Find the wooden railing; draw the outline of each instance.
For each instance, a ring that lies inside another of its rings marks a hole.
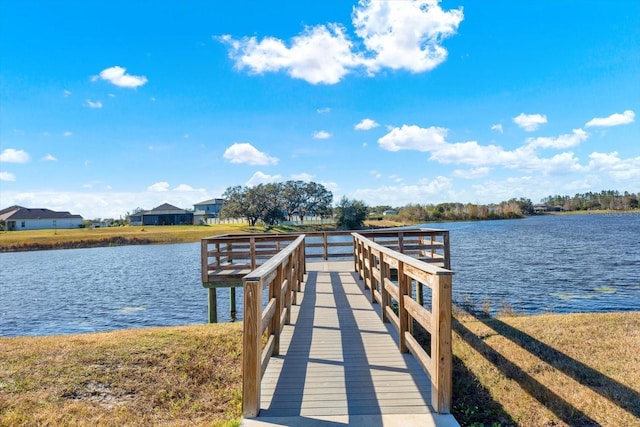
[[[243,416],[254,417],[259,413],[261,380],[271,356],[279,354],[280,334],[283,326],[289,323],[291,306],[296,303],[296,292],[300,290],[300,284],[305,274],[305,235],[301,235],[266,262],[243,278],[244,292],[243,355]],[[263,310],[263,290],[268,287],[268,300]]]
[[[440,267],[450,268],[449,235],[447,230],[421,229],[362,230],[361,231],[313,232],[302,234],[263,234],[223,235],[202,239],[201,246],[202,283],[209,291],[209,320],[216,321],[215,292],[218,287],[231,287],[231,310],[235,312],[235,286],[244,286],[243,383],[243,416],[256,417],[259,411],[261,380],[271,355],[279,354],[281,328],[289,322],[291,305],[296,304],[297,294],[304,277],[306,260],[354,259],[355,268],[372,291],[372,299],[381,302],[385,320],[391,320],[399,330],[409,332],[413,330],[408,315],[432,333],[431,359],[422,349],[411,334],[401,333],[400,351],[411,350],[431,377],[434,385],[434,408],[439,412],[448,412],[451,398],[451,272]],[[433,288],[432,314],[421,307],[423,283]],[[419,302],[411,301],[412,279],[417,280],[416,287]],[[399,317],[390,309],[394,297],[399,307]],[[399,285],[394,285],[391,274],[396,272]],[[263,289],[269,288],[267,301],[263,301]],[[434,348],[436,340],[442,342]]]
[[[380,303],[383,321],[391,322],[398,330],[400,351],[404,353],[410,351],[430,377],[432,386],[432,405],[435,411],[441,413],[449,413],[451,406],[452,384],[452,339],[451,335],[452,289],[452,271],[394,251],[365,237],[360,233],[353,233],[354,255],[354,266],[367,288],[371,289],[371,299]],[[430,334],[430,352],[425,351],[414,335],[414,322]],[[423,286],[428,286],[431,291],[430,309],[423,306]],[[449,257],[447,252],[443,265],[449,267]]]
[[[202,284],[209,284],[238,282],[238,278],[265,262],[298,237],[300,233],[290,234],[237,234],[213,236],[201,240]],[[358,231],[360,235],[369,238],[385,247],[416,257],[424,261],[449,268],[449,235],[447,230],[423,229],[378,229]],[[352,231],[329,231],[327,232],[306,232],[306,252],[305,257],[308,261],[352,258],[354,254],[351,235]]]
[[[201,275],[203,287],[208,288],[208,317],[210,323],[217,322],[217,288],[230,288],[229,302],[230,318],[236,320],[236,287],[242,286],[242,277],[264,263],[297,238],[300,234],[273,234],[232,234],[209,237],[201,240]],[[358,233],[386,247],[412,256],[435,265],[450,268],[449,243],[449,231],[430,229],[397,229],[386,229],[364,230]],[[346,259],[354,259],[353,243],[350,231],[305,232],[306,260],[312,261]]]

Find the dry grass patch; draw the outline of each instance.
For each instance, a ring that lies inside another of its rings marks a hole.
[[[95,425],[115,426],[134,425],[238,425],[241,414],[241,323],[133,330],[70,336],[0,338],[0,425],[50,425],[54,426]]]
[[[113,227],[103,228],[30,230],[5,232],[0,233],[0,251],[33,250],[118,245],[137,244],[179,243],[194,242],[213,235],[247,232],[248,226],[240,224],[201,226],[196,225],[174,226],[139,226]]]
[[[183,243],[196,242],[203,238],[225,234],[258,233],[270,232],[275,233],[298,232],[328,230],[334,229],[333,225],[329,224],[321,225],[298,225],[288,226],[282,225],[273,227],[261,226],[255,226],[251,227],[246,224],[218,224],[214,225],[136,226],[97,228],[30,230],[20,231],[0,232],[0,252],[93,247],[150,244]]]
[[[462,425],[480,425],[567,426],[640,426],[640,313],[606,313],[601,314],[547,315],[528,317],[479,318],[467,315],[458,315],[454,321],[454,414]]]

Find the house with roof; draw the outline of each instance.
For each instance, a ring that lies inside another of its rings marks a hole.
[[[214,198],[198,203],[194,204],[194,224],[206,223],[206,220],[212,218],[218,218],[221,209],[224,203],[224,199],[218,198]]]
[[[141,211],[130,215],[130,224],[135,226],[138,225],[178,225],[193,224],[193,212],[188,210],[182,209],[167,203],[165,203],[148,211]]]
[[[15,205],[10,207],[0,210],[0,223],[4,223],[4,229],[9,231],[22,230],[55,229],[70,229],[79,228],[83,225],[83,220],[82,216],[72,214],[66,211],[60,212],[42,208],[27,208]]]

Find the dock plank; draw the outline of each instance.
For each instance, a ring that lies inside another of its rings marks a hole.
[[[307,264],[307,274],[303,289],[299,296],[299,305],[292,308],[291,324],[284,327],[280,343],[280,355],[272,357],[262,380],[260,412],[257,418],[243,420],[243,426],[287,425],[328,425],[320,420],[335,420],[330,425],[350,424],[356,420],[379,420],[370,425],[435,425],[458,426],[453,416],[434,414],[431,405],[431,386],[429,378],[411,355],[399,353],[396,334],[392,326],[383,323],[376,309],[363,292],[361,283],[353,269],[353,262],[320,262]]]

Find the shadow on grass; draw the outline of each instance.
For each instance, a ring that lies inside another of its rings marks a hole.
[[[452,360],[452,402],[451,413],[461,426],[487,426],[498,425],[502,427],[517,426],[516,421],[504,409],[500,403],[493,399],[489,391],[467,367],[461,359],[453,355]],[[424,350],[430,355],[430,334],[414,320],[413,327],[413,334]]]
[[[600,424],[524,371],[519,367],[487,344],[483,340],[453,317],[452,322],[453,330],[467,343],[508,378],[518,383],[519,386],[553,413],[561,420],[569,425],[590,426],[599,426]],[[506,333],[505,337],[539,357],[541,352],[539,349],[531,346],[525,347],[522,339],[514,340],[515,333],[519,336],[529,336],[493,318],[475,318],[479,321],[491,327],[498,326],[493,322],[502,323],[504,327],[495,330],[499,333]],[[546,345],[537,341],[542,347]],[[564,358],[569,357],[563,354]]]
[[[454,355],[452,360],[453,364],[452,402],[453,402],[451,413],[462,426],[481,425],[485,425],[489,426],[497,424],[501,426],[516,426],[517,424],[498,402],[493,399],[486,387],[481,384],[473,373],[464,365],[463,361]]]
[[[640,393],[633,389],[613,379],[535,338],[495,318],[479,319],[498,333],[525,350],[536,356],[554,368],[575,380],[616,405],[640,419]]]

